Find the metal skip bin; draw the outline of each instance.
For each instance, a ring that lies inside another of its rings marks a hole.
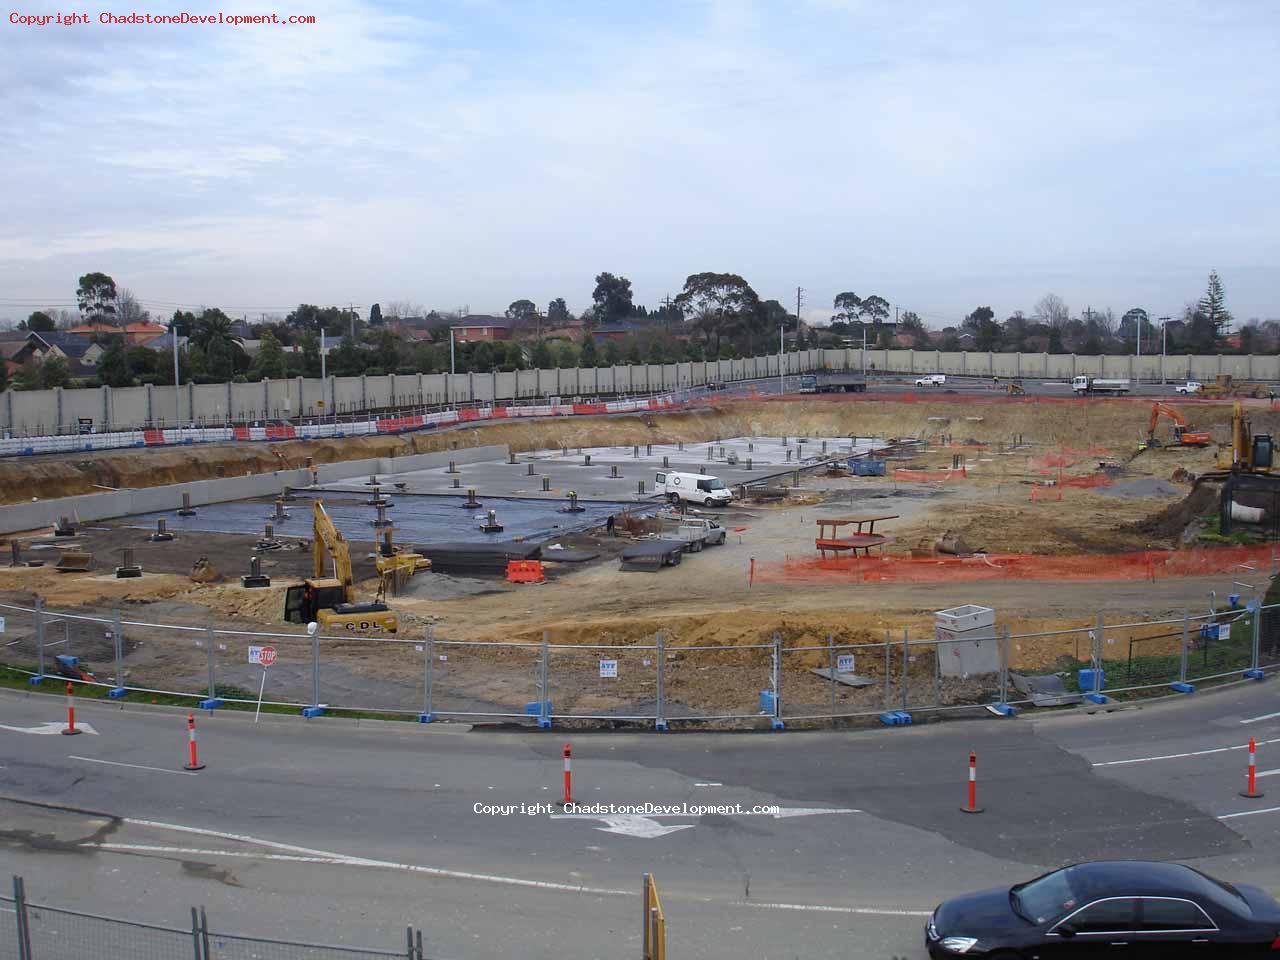
[[[939,662],[941,675],[945,677],[965,677],[998,672],[1000,666],[999,643],[996,637],[994,609],[970,604],[935,612],[935,640],[939,646]]]

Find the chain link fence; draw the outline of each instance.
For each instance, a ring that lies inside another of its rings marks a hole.
[[[28,898],[22,877],[13,877],[13,897],[0,895],[0,960],[382,960],[386,958],[426,960],[421,932],[409,927],[398,945],[380,949],[278,940],[221,932],[211,927],[204,908],[191,907],[182,927],[168,926],[115,918],[34,902]]]
[[[342,712],[420,720],[449,719],[537,724],[641,725],[664,729],[670,724],[808,726],[901,714],[943,716],[950,712],[1069,705],[1092,694],[1123,699],[1170,691],[1190,692],[1194,684],[1260,675],[1280,668],[1280,602],[1262,606],[1234,595],[1227,606],[1163,619],[1109,624],[1102,617],[1056,630],[1016,633],[1000,622],[964,639],[887,630],[880,640],[788,633],[752,643],[700,644],[682,642],[663,632],[631,643],[486,642],[436,638],[430,627],[422,637],[364,638],[156,623],[121,615],[52,611],[40,605],[1,604],[0,661],[13,680],[73,680],[82,696],[135,696],[169,703],[275,711]]]

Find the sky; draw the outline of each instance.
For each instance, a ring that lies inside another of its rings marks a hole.
[[[216,305],[235,315],[285,312],[300,302],[367,305],[402,300],[442,309],[500,312],[513,300],[564,297],[575,312],[589,306],[596,273],[608,271],[631,278],[637,302],[654,306],[697,271],[738,272],[762,295],[792,306],[802,286],[806,321],[825,321],[836,293],[877,294],[939,328],[986,304],[1002,318],[1053,291],[1075,311],[1140,306],[1161,317],[1202,295],[1209,270],[1219,271],[1236,318],[1280,317],[1280,10],[1274,0],[1162,0],[1158,2],[963,0],[654,0],[647,2],[269,0],[85,6],[90,25],[15,25],[14,16],[56,12],[15,0],[0,24],[0,318],[22,319],[35,306],[73,306],[77,276],[103,270],[161,316],[180,306]],[[313,15],[314,26],[101,25],[99,12],[271,13]]]

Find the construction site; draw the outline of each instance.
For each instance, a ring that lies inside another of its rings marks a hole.
[[[623,721],[651,716],[654,684],[674,717],[743,718],[770,712],[764,691],[784,689],[793,704],[879,711],[914,684],[940,706],[979,706],[992,698],[995,679],[944,668],[936,613],[965,606],[992,610],[997,627],[1022,638],[1008,650],[1003,668],[1073,678],[1090,664],[1094,622],[1126,624],[1106,641],[1167,654],[1146,623],[1193,615],[1213,619],[1230,596],[1262,601],[1272,577],[1280,491],[1271,474],[1270,436],[1280,432],[1280,416],[1266,400],[1173,401],[1036,397],[994,387],[983,394],[876,395],[718,399],[668,412],[475,425],[446,432],[53,455],[0,462],[0,498],[14,510],[52,511],[56,524],[7,533],[0,597],[9,606],[2,660],[17,671],[35,671],[35,599],[58,621],[39,625],[50,675],[60,654],[108,688],[259,700],[270,702],[444,716],[507,717],[538,713]],[[323,698],[305,625],[313,622],[325,640]],[[84,504],[128,493],[128,512],[88,511]],[[270,680],[251,652],[266,642],[277,657]],[[929,646],[891,654],[904,637]],[[426,658],[427,707],[419,707]]]

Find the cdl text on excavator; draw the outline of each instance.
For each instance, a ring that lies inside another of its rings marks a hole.
[[[1213,437],[1207,432],[1188,431],[1186,418],[1174,408],[1164,403],[1156,402],[1152,406],[1148,428],[1146,444],[1150,447],[1158,447],[1162,445],[1155,433],[1160,416],[1165,415],[1173,421],[1171,445],[1201,447],[1210,445]]]
[[[372,634],[396,633],[398,626],[397,617],[383,600],[386,576],[384,571],[377,600],[356,602],[354,598],[354,580],[348,544],[330,518],[319,499],[313,501],[313,577],[288,589],[285,600],[285,620],[292,623],[317,622],[322,631],[334,633]],[[331,561],[334,575],[326,576]]]

